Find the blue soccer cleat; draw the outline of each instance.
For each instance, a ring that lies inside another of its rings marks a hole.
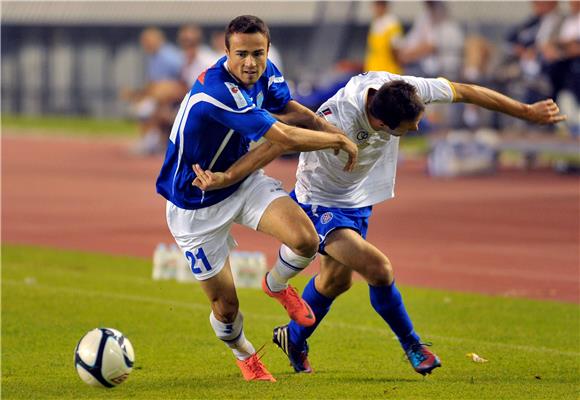
[[[431,343],[419,343],[419,342],[412,345],[406,352],[407,357],[415,371],[423,375],[431,374],[432,370],[438,367],[441,367],[441,363],[438,357],[425,346],[431,346]]]
[[[288,340],[288,325],[277,327],[273,329],[273,341],[287,356],[296,373],[310,373],[313,371],[310,365],[307,357],[308,355],[308,346],[306,342],[305,343],[304,349],[298,349]]]

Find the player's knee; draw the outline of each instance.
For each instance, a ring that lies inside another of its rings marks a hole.
[[[314,229],[302,229],[301,232],[294,236],[292,243],[287,245],[297,254],[303,257],[313,257],[316,253],[318,249],[319,243],[319,239],[317,234]]]
[[[212,302],[212,309],[216,318],[221,321],[225,323],[230,323],[234,321],[239,309],[239,303],[237,298],[231,299],[224,298],[222,299],[218,299]]]
[[[368,283],[374,286],[384,286],[389,285],[393,282],[394,278],[393,267],[389,260],[385,256],[385,258],[378,260],[369,268],[370,270],[369,276],[367,278]]]

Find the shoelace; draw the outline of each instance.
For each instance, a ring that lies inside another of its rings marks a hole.
[[[250,361],[246,364],[250,370],[251,370],[254,375],[259,376],[263,375],[267,372],[265,372],[263,364],[260,362],[265,353],[265,352],[261,354],[259,353],[264,349],[265,345],[265,344],[261,346],[249,360]]]
[[[301,299],[294,287],[290,285],[289,284],[286,290],[288,295],[293,298],[293,299],[298,301],[298,303],[301,303],[302,300]],[[291,304],[295,304],[297,303],[293,303]]]

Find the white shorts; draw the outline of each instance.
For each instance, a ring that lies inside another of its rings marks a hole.
[[[225,264],[231,250],[237,245],[230,233],[231,227],[234,222],[256,230],[263,214],[267,207],[277,198],[288,196],[282,187],[280,182],[264,174],[262,169],[251,174],[240,187],[231,196],[216,204],[208,207],[195,210],[182,209],[168,201],[166,208],[167,224],[177,244],[182,250],[189,261],[191,270],[197,280],[206,280],[218,274]]]

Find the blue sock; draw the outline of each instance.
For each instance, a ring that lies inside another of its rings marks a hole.
[[[289,325],[289,341],[299,348],[304,346],[306,339],[310,337],[324,317],[329,311],[334,298],[329,298],[319,293],[315,287],[315,276],[313,276],[304,289],[302,297],[310,306],[316,318],[315,324],[309,327],[302,327],[292,320]]]
[[[413,325],[403,303],[401,295],[394,282],[389,286],[373,286],[369,285],[370,299],[372,305],[376,312],[385,320],[392,330],[397,336],[405,352],[411,345],[420,341],[419,336],[414,332]]]

